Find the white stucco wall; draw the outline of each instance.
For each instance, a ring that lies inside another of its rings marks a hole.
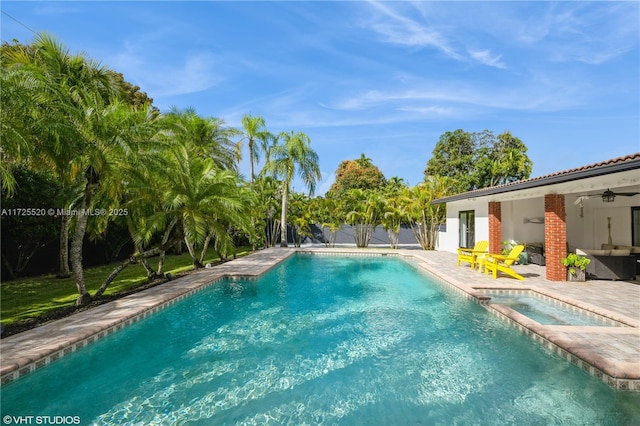
[[[544,242],[544,225],[530,222],[524,223],[526,219],[532,220],[544,218],[544,200],[540,198],[522,200],[502,202],[501,208],[503,229],[502,234],[503,240],[514,240],[522,242]],[[440,235],[437,250],[456,252],[459,245],[459,215],[460,211],[474,210],[475,214],[475,240],[489,240],[488,217],[488,199],[479,198],[475,200],[464,200],[447,203],[447,232]]]
[[[536,223],[544,220],[544,198],[532,198],[530,199],[511,201],[506,201],[501,203],[502,224],[502,233],[503,241],[508,240],[515,240],[519,242],[529,243],[540,242],[544,242],[544,223]]]
[[[604,203],[600,198],[591,198],[583,202],[582,217],[580,217],[580,206],[574,204],[571,198],[566,198],[567,228],[567,237],[572,251],[576,248],[599,249],[603,243],[608,243],[609,235],[607,218],[611,218],[611,242],[616,245],[631,245],[631,218],[630,207],[640,205],[639,196],[634,197],[617,197],[613,203]]]
[[[488,203],[475,200],[463,200],[461,201],[447,203],[447,211],[446,232],[440,233],[437,250],[456,252],[459,245],[459,212],[473,210],[475,213],[475,240],[489,240],[488,229]]]
[[[459,211],[475,210],[475,240],[488,239],[488,202],[493,201],[501,202],[503,240],[513,239],[527,243],[544,242],[544,225],[527,221],[544,217],[544,194],[565,194],[565,204],[567,231],[567,239],[571,252],[577,248],[600,248],[601,244],[608,242],[607,218],[611,217],[611,239],[613,244],[622,245],[631,245],[631,206],[640,206],[640,194],[628,197],[618,195],[613,203],[603,203],[601,196],[603,190],[610,189],[615,192],[640,193],[640,173],[636,169],[600,176],[596,176],[563,183],[552,184],[527,189],[451,202],[447,203],[447,231],[440,234],[437,249],[456,253],[459,243]],[[576,200],[585,195],[590,196],[582,201],[582,210]]]
[[[582,212],[579,204],[575,204],[577,197],[573,195],[566,195],[565,202],[567,237],[570,252],[580,248],[593,249],[600,248],[601,244],[608,242],[607,218],[611,217],[611,235],[612,243],[618,245],[631,245],[631,219],[630,206],[640,206],[640,196],[628,197],[618,196],[613,203],[603,203],[601,198],[596,197],[583,201]],[[534,222],[544,217],[544,197],[536,197],[522,200],[509,200],[501,202],[502,225],[502,241],[512,239],[525,243],[544,242],[544,224]],[[459,245],[459,211],[475,210],[475,240],[489,240],[488,221],[488,205],[489,199],[485,198],[447,202],[447,231],[440,234],[437,250],[456,252]]]

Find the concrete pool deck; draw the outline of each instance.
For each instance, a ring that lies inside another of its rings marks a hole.
[[[584,283],[554,282],[544,279],[544,268],[536,265],[518,265],[513,268],[525,277],[525,282],[502,276],[494,280],[490,276],[471,270],[467,264],[456,267],[456,254],[436,251],[408,250],[303,247],[302,249],[268,249],[207,269],[203,269],[172,281],[6,338],[0,341],[0,372],[2,385],[8,383],[122,328],[227,277],[257,277],[298,251],[321,254],[375,255],[379,254],[398,255],[436,276],[444,284],[486,306],[485,290],[532,290],[621,323],[620,327],[544,326],[502,306],[487,306],[489,311],[503,318],[543,346],[561,356],[616,389],[640,391],[640,286],[638,282],[589,281]]]

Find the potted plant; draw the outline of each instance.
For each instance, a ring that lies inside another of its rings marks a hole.
[[[511,239],[513,240],[502,241],[502,254],[507,256],[513,248],[518,245],[527,245],[518,241]],[[518,257],[517,264],[522,265],[527,265],[529,262],[529,257],[527,252],[523,251]]]
[[[565,267],[567,267],[567,281],[579,281],[584,282],[586,278],[585,270],[587,266],[591,261],[590,259],[583,256],[578,255],[574,253],[569,253],[566,257],[562,259],[562,262]]]

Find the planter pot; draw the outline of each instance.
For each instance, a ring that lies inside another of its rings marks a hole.
[[[582,270],[579,268],[567,268],[567,281],[576,282],[584,282],[586,281],[586,277],[585,270]],[[573,270],[574,273],[571,273],[570,269],[574,269]]]

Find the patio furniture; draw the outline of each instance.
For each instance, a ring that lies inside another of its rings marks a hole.
[[[529,263],[536,264],[542,266],[546,266],[546,262],[544,250],[544,243],[528,243],[526,246],[525,251],[528,255]]]
[[[586,266],[586,278],[594,280],[635,280],[637,273],[638,259],[635,254],[630,253],[630,249],[604,249],[598,250],[580,249],[576,249],[576,253],[586,257],[592,261]]]
[[[634,280],[636,277],[636,267],[637,261],[636,257],[632,255],[628,256],[610,256],[586,255],[591,261],[586,270],[586,275],[587,279],[616,280]]]
[[[613,252],[613,250],[629,250],[629,256],[636,256],[636,275],[640,275],[640,246],[617,245],[607,244],[602,244],[600,249],[607,250],[612,250],[611,255]]]
[[[489,242],[484,240],[476,242],[474,248],[458,248],[458,259],[457,264],[459,267],[461,262],[466,262],[470,263],[471,268],[475,269],[477,263],[479,258],[484,255],[488,253]]]
[[[485,270],[485,274],[488,274],[491,270],[493,279],[497,278],[497,272],[499,271],[509,276],[516,278],[520,280],[524,280],[524,277],[515,272],[511,267],[518,259],[519,256],[524,249],[524,245],[517,245],[511,249],[508,255],[489,254],[482,262],[480,267],[484,266]]]

